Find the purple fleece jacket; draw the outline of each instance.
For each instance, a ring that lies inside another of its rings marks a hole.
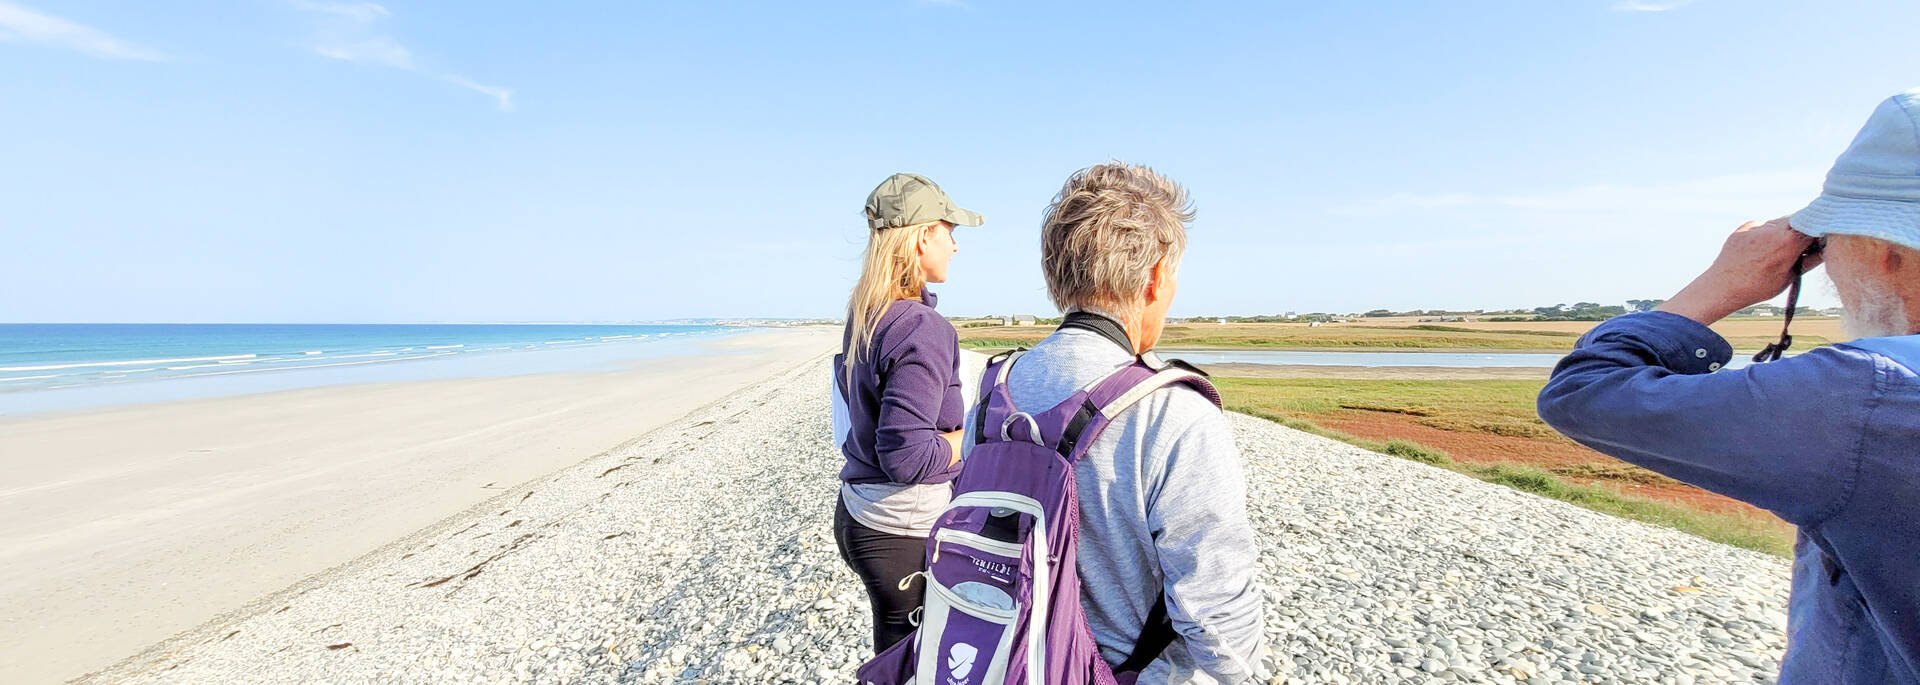
[[[842,448],[847,461],[839,476],[843,482],[920,484],[948,482],[959,474],[959,465],[949,466],[953,453],[940,434],[960,430],[965,411],[960,391],[957,336],[953,326],[935,311],[936,295],[923,289],[920,300],[896,300],[878,321],[869,351],[855,367],[852,387],[848,387],[841,354],[835,356],[836,379],[847,402],[852,434]],[[843,332],[843,350],[852,331]]]

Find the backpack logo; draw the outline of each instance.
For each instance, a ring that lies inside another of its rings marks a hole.
[[[977,654],[977,648],[965,643],[955,643],[950,649],[947,662],[951,677],[955,680],[964,681],[970,673]]]

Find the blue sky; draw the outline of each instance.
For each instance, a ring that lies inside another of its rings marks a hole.
[[[1665,297],[1689,280],[1740,220],[1785,215],[1816,195],[1823,172],[1882,97],[1920,83],[1920,3],[1582,0],[1445,3],[1050,3],[900,0],[845,3],[170,2],[0,1],[0,291],[0,321],[607,321],[699,316],[837,316],[858,267],[865,193],[895,170],[928,174],[989,223],[964,230],[941,308],[950,314],[1050,313],[1038,265],[1038,215],[1070,171],[1111,158],[1153,165],[1189,186],[1198,209],[1174,315],[1425,308],[1500,308]],[[1830,291],[1812,288],[1813,304],[1833,304]]]

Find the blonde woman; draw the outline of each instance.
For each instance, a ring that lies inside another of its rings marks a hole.
[[[845,458],[834,524],[835,538],[842,558],[861,579],[871,601],[875,653],[881,652],[912,632],[909,616],[921,605],[921,587],[900,588],[901,579],[923,568],[927,532],[950,498],[950,481],[958,475],[963,406],[960,391],[957,338],[954,328],[933,309],[937,298],[924,286],[946,281],[949,263],[957,248],[952,235],[955,225],[978,226],[984,220],[979,214],[956,207],[937,185],[920,175],[896,174],[879,185],[869,196],[865,210],[869,232],[862,273],[851,295],[842,352],[835,357],[837,406],[836,431]]]

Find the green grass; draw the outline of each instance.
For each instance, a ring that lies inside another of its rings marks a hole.
[[[1243,395],[1281,413],[1297,416],[1333,413],[1344,408],[1401,414],[1414,417],[1418,424],[1447,431],[1518,437],[1564,444],[1573,444],[1539,419],[1535,411],[1535,398],[1545,382],[1536,380],[1406,380],[1284,379],[1219,377],[1213,380],[1223,393]]]
[[[1010,349],[1018,347],[1030,347],[1041,338],[1036,338],[1029,340],[1014,338],[977,338],[973,339],[962,339],[960,343],[962,347],[979,351]]]
[[[1678,504],[1627,495],[1602,486],[1573,483],[1541,468],[1507,463],[1473,464],[1457,461],[1442,450],[1403,440],[1375,441],[1332,430],[1283,412],[1337,406],[1352,399],[1313,397],[1311,392],[1280,393],[1278,398],[1254,390],[1268,384],[1298,390],[1331,384],[1358,386],[1358,394],[1378,399],[1385,397],[1401,401],[1426,400],[1454,410],[1463,405],[1481,404],[1512,409],[1519,401],[1514,388],[1500,388],[1501,381],[1412,382],[1218,378],[1217,383],[1228,402],[1227,409],[1381,453],[1435,466],[1486,481],[1619,517],[1672,528],[1713,541],[1783,557],[1791,556],[1792,530],[1773,519],[1752,515],[1704,511]],[[1442,390],[1419,385],[1443,385],[1451,383],[1482,383],[1493,389],[1480,397],[1434,398],[1427,393]],[[1615,471],[1637,477],[1665,478],[1628,465],[1616,467],[1594,465],[1594,477],[1613,477]],[[1531,395],[1525,403],[1531,413]]]
[[[1443,451],[1423,446],[1412,442],[1401,440],[1390,440],[1380,451],[1386,454],[1433,465],[1442,465],[1451,463],[1450,457]]]

